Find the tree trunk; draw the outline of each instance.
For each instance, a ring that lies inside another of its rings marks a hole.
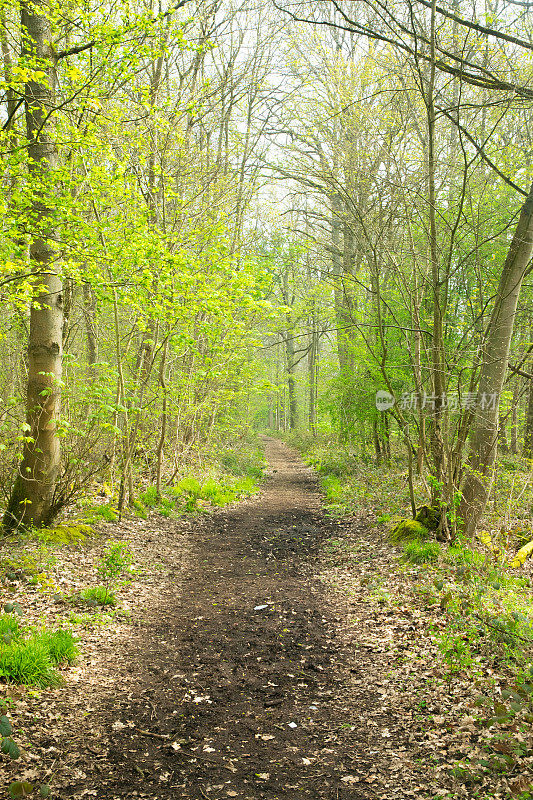
[[[35,294],[31,309],[28,349],[28,368],[26,434],[22,460],[4,519],[5,529],[11,530],[19,526],[41,526],[49,523],[58,509],[54,505],[54,494],[60,466],[60,441],[56,434],[56,425],[60,410],[62,366],[63,304],[62,283],[57,271],[57,254],[53,244],[54,236],[51,226],[53,212],[46,202],[47,179],[58,163],[57,148],[50,135],[49,117],[54,106],[54,60],[51,25],[44,6],[22,3],[21,16],[23,55],[42,64],[43,77],[28,82],[25,87],[25,109],[28,143],[29,171],[35,192],[32,204],[32,216],[39,230],[30,245],[30,256],[33,261]]]
[[[309,429],[313,437],[317,437],[316,414],[317,382],[318,341],[318,334],[315,314],[314,311],[311,318],[311,322],[310,345],[308,355],[308,370],[309,392],[309,413],[308,415]]]
[[[386,458],[390,460],[391,456],[390,437],[390,432],[389,415],[384,413],[383,418],[383,448]]]
[[[291,310],[286,315],[287,328],[282,335],[285,345],[286,366],[287,374],[288,406],[289,415],[288,420],[288,425],[290,431],[295,430],[298,426],[298,413],[296,391],[296,364],[294,342],[294,324]],[[288,267],[287,265],[282,277],[283,282],[282,287],[282,292],[285,305],[292,309],[294,301],[294,296],[293,292],[289,292],[289,282]]]
[[[83,288],[83,310],[85,322],[86,334],[86,347],[88,370],[90,376],[94,378],[96,375],[96,366],[98,351],[96,308],[95,298],[89,283],[84,283]]]
[[[348,370],[345,334],[346,321],[345,314],[345,302],[342,277],[341,241],[342,221],[342,198],[336,194],[331,196],[331,240],[332,270],[334,282],[334,297],[337,332],[337,348],[341,377]]]
[[[518,415],[519,387],[518,382],[516,379],[514,382],[512,402],[511,425],[511,437],[510,452],[515,455],[518,454]]]
[[[530,379],[527,394],[528,400],[527,404],[523,451],[522,455],[526,458],[532,458],[533,450],[533,381]],[[533,369],[533,364],[531,364],[529,368],[531,374],[531,369]]]
[[[163,396],[160,433],[157,451],[156,486],[156,495],[159,500],[161,497],[161,485],[162,471],[167,425],[167,420],[168,416],[167,409],[167,385],[165,376],[166,364],[168,349],[168,335],[165,340],[160,364],[159,377],[159,381]]]
[[[64,350],[68,352],[68,342],[70,331],[70,320],[74,303],[75,295],[75,287],[73,281],[68,278],[64,280],[63,291],[63,330],[62,337]]]
[[[498,435],[499,447],[501,452],[505,454],[509,453],[509,448],[506,429],[505,420],[501,417],[499,421]]]
[[[376,460],[376,463],[379,465],[381,461],[382,453],[381,444],[379,434],[378,418],[376,416],[372,422],[373,437]]]
[[[428,140],[428,201],[429,223],[429,250],[431,274],[432,309],[433,323],[431,353],[432,357],[431,374],[434,405],[430,429],[432,454],[436,481],[432,485],[432,505],[439,503],[442,497],[446,465],[445,460],[443,434],[443,411],[442,400],[445,389],[443,341],[443,321],[445,313],[445,304],[443,300],[443,284],[440,266],[437,233],[436,155],[435,150],[436,131],[435,90],[435,74],[436,70],[435,37],[436,15],[435,0],[432,0],[431,15],[431,63],[426,100]]]
[[[462,490],[462,499],[459,511],[467,534],[473,533],[483,513],[490,491],[496,454],[498,426],[498,405],[507,369],[509,351],[518,299],[522,283],[533,253],[533,184],[521,210],[520,216],[501,275],[494,307],[486,333],[477,397],[474,421],[470,436],[470,457]]]
[[[290,331],[286,331],[285,337],[287,364],[287,372],[288,378],[287,383],[288,389],[289,411],[289,430],[295,430],[298,426],[298,414],[296,392],[296,375],[295,364],[294,341],[293,337]]]
[[[354,281],[359,264],[355,238],[349,221],[344,198],[339,194],[332,194],[331,199],[331,243],[335,314],[337,330],[337,348],[339,363],[340,383],[339,426],[341,439],[348,440],[353,433],[352,428],[351,409],[355,376],[354,347],[356,300],[354,292]]]

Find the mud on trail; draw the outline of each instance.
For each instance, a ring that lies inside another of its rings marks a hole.
[[[324,516],[316,476],[286,445],[271,439],[265,441],[269,468],[262,492],[254,498],[210,517],[179,533],[180,523],[166,521],[146,537],[146,544],[165,562],[166,576],[155,581],[150,602],[136,612],[137,625],[127,627],[123,639],[100,633],[101,641],[85,671],[94,684],[83,679],[57,694],[56,717],[50,737],[37,728],[32,739],[34,750],[53,771],[56,798],[152,798],[279,800],[305,797],[349,800],[406,795],[392,777],[395,791],[384,791],[383,773],[390,773],[390,753],[383,753],[383,734],[393,723],[371,678],[387,669],[385,664],[354,637],[345,637],[342,607],[332,601],[317,574],[317,556],[324,541],[337,532],[336,523]]]

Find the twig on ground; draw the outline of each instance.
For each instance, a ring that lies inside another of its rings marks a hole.
[[[135,728],[136,731],[141,734],[147,736],[157,738],[164,740],[170,739],[170,735],[163,735],[153,732],[148,731],[143,729]]]

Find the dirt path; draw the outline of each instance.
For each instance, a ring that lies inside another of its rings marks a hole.
[[[315,573],[318,547],[336,528],[323,514],[315,476],[285,444],[267,439],[268,475],[262,494],[230,510],[217,513],[184,536],[176,534],[175,525],[153,536],[153,548],[160,548],[171,576],[144,607],[141,621],[122,642],[112,638],[98,647],[92,666],[100,681],[89,698],[81,685],[60,693],[49,740],[34,739],[35,748],[53,768],[59,798],[184,798],[190,799],[235,797],[244,800],[299,798],[330,798],[334,800],[361,800],[373,797],[405,796],[400,789],[383,793],[383,772],[389,769],[388,753],[383,754],[383,732],[392,724],[368,675],[385,670],[368,649],[338,634],[343,622]]]

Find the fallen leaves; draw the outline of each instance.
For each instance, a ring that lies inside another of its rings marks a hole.
[[[341,781],[346,784],[353,785],[354,785],[359,782],[359,778],[355,776],[351,775],[346,775],[341,778]]]

